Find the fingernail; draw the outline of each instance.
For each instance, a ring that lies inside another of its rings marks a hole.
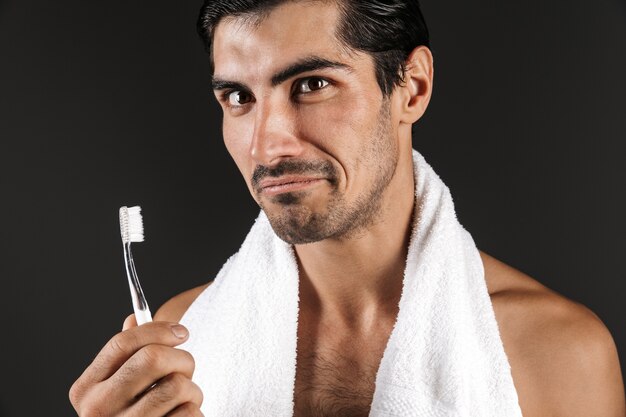
[[[182,339],[186,338],[188,334],[188,331],[185,327],[181,325],[175,325],[171,327],[171,329],[174,335],[179,338]]]

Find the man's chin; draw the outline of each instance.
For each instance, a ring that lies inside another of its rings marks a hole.
[[[272,205],[280,207],[290,206],[294,206],[302,204],[307,197],[310,196],[310,192],[300,191],[298,192],[292,192],[282,193],[271,197],[269,200]]]
[[[289,244],[301,244],[317,242],[326,238],[325,227],[328,222],[317,214],[312,212],[306,207],[299,205],[288,205],[278,209],[274,207],[270,208],[262,207],[265,212],[274,231],[279,238]]]

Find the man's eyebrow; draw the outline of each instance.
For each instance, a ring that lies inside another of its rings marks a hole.
[[[243,84],[237,82],[224,80],[216,78],[212,78],[211,82],[213,90],[222,90],[226,89],[239,90],[249,90],[249,88]]]
[[[271,82],[272,86],[276,86],[297,75],[306,72],[329,68],[337,68],[352,71],[352,68],[346,64],[315,56],[311,56],[300,60],[280,71],[271,77]]]
[[[311,56],[300,60],[290,65],[273,75],[271,79],[271,83],[274,87],[295,76],[302,73],[312,71],[329,68],[336,68],[345,70],[350,72],[354,69],[346,64],[315,56]],[[250,90],[247,86],[239,82],[231,81],[213,77],[211,82],[213,90],[221,90],[225,89],[240,90]]]

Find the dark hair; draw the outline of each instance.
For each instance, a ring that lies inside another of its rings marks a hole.
[[[404,81],[405,62],[413,49],[421,45],[429,46],[429,37],[428,30],[419,6],[418,0],[376,0],[372,1],[352,0],[335,0],[342,15],[337,34],[339,40],[351,49],[368,53],[373,57],[377,81],[385,97],[389,96],[395,87]],[[204,0],[197,23],[197,29],[211,58],[211,71],[214,71],[212,52],[212,41],[214,29],[222,18],[229,16],[263,16],[268,13],[275,7],[290,0]]]

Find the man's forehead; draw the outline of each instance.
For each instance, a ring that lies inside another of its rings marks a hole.
[[[335,30],[339,17],[339,11],[334,3],[312,1],[288,2],[276,7],[259,19],[251,19],[247,17],[228,17],[219,22],[214,32],[213,43],[213,58],[216,78],[236,78],[264,77],[275,72],[277,68],[282,68],[307,56],[317,56],[337,61],[342,56],[347,56],[346,48],[336,39]]]

